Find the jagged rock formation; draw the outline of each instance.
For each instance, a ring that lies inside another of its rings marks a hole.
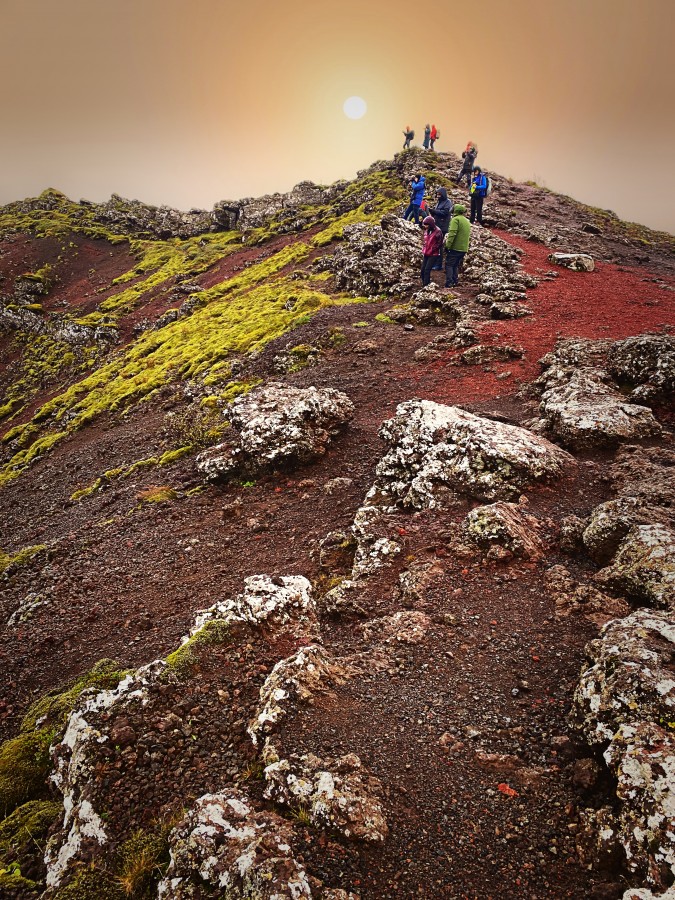
[[[675,709],[675,682],[672,677],[671,663],[675,640],[675,625],[670,614],[639,610],[626,618],[608,623],[598,639],[587,647],[589,664],[583,673],[575,695],[575,722],[589,743],[606,747],[604,759],[618,780],[617,794],[620,804],[618,817],[613,819],[609,810],[602,810],[602,839],[604,843],[619,842],[623,848],[629,869],[645,877],[651,885],[665,889],[675,874],[675,837],[672,826],[675,809],[675,743],[669,730]]]
[[[456,407],[448,407],[428,401],[412,400],[398,406],[396,416],[383,424],[379,434],[391,448],[378,464],[376,482],[368,497],[370,505],[400,504],[405,507],[420,508],[442,505],[458,492],[483,500],[510,499],[519,494],[525,486],[540,480],[560,476],[565,468],[573,463],[572,457],[556,446],[524,429],[478,417]]]
[[[536,383],[541,390],[541,410],[543,425],[566,445],[577,448],[595,445],[610,445],[658,434],[660,427],[651,410],[632,402],[628,402],[603,365],[612,353],[618,354],[618,359],[626,358],[622,354],[635,358],[621,341],[612,346],[609,342],[597,343],[572,339],[559,342],[555,350],[541,361],[546,370]],[[654,376],[649,368],[644,368],[634,377],[645,381]],[[654,347],[652,359],[659,354]],[[658,342],[658,348],[664,347],[663,342]]]
[[[385,215],[379,224],[356,224],[347,226],[344,230],[344,240],[332,257],[325,257],[317,268],[321,271],[327,270],[333,272],[338,289],[349,291],[354,296],[376,297],[381,294],[402,295],[414,289],[418,284],[420,263],[419,228],[395,215]]]
[[[298,389],[270,382],[264,387],[234,401],[227,413],[232,429],[232,436],[229,440],[206,451],[197,458],[197,467],[210,481],[224,479],[235,473],[254,475],[284,464],[302,462],[324,453],[328,442],[353,415],[353,407],[350,400],[342,393],[331,389]]]
[[[556,252],[548,256],[549,261],[557,265],[579,272],[593,272],[595,268],[594,260],[590,255],[578,253],[566,253]]]

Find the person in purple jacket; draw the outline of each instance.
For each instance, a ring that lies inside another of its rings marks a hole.
[[[422,285],[425,286],[429,284],[431,280],[431,270],[440,253],[443,240],[443,234],[441,230],[437,225],[433,216],[427,215],[422,224],[425,228],[423,243],[423,259],[421,270]]]

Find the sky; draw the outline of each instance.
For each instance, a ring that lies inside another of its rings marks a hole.
[[[105,200],[112,192],[155,204],[209,208],[217,201],[288,190],[301,179],[330,184],[400,150],[404,126],[413,126],[418,144],[427,121],[442,131],[436,149],[459,152],[470,138],[479,146],[479,161],[488,171],[538,183],[634,221],[675,233],[675,52],[675,0],[483,0],[465,5],[446,1],[411,5],[408,0],[0,0],[0,72],[3,94],[0,134],[0,204],[37,194],[49,185],[76,199]],[[350,96],[362,97],[369,107],[363,119],[349,120],[343,113],[343,101]]]

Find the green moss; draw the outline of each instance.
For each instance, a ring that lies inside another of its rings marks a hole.
[[[16,863],[12,863],[5,867],[0,865],[0,889],[10,891],[18,892],[19,890],[26,891],[38,890],[38,886],[35,882],[23,877],[21,874],[19,865]],[[10,896],[8,892],[7,896]]]
[[[23,548],[14,555],[8,554],[0,548],[0,573],[4,572],[10,565],[16,567],[24,565],[32,559],[37,554],[47,549],[46,545],[34,545]]]
[[[114,661],[102,658],[92,669],[81,675],[64,688],[60,688],[45,695],[30,706],[22,722],[22,731],[32,730],[47,723],[59,730],[64,726],[83,691],[88,689],[105,690],[114,688],[127,673]]]
[[[30,801],[22,805],[0,823],[0,886],[11,887],[20,886],[26,888],[37,887],[34,882],[21,878],[21,867],[30,861],[34,864],[36,857],[43,858],[49,830],[56,820],[63,816],[63,804],[46,800],[44,801]],[[11,880],[12,878],[21,879],[20,883]]]
[[[40,798],[45,792],[45,781],[50,767],[49,746],[62,732],[70,715],[83,691],[89,688],[108,689],[117,685],[124,674],[115,663],[103,659],[91,670],[78,678],[64,689],[47,694],[31,705],[22,722],[20,734],[0,745],[0,808],[6,817],[18,806],[28,801]]]
[[[386,324],[395,324],[393,319],[392,319],[387,315],[383,313],[378,313],[375,317],[376,321]]]
[[[50,766],[49,748],[55,732],[48,727],[33,733],[21,733],[17,737],[4,742],[0,747],[0,811],[6,816],[17,807],[29,800],[34,799],[44,794],[46,790],[45,782]]]
[[[352,323],[352,327],[357,328],[361,328],[370,327],[371,323],[364,321],[360,321]]]
[[[73,879],[65,886],[58,889],[52,896],[52,900],[128,900],[127,896],[113,875],[92,865],[78,869]]]
[[[167,502],[177,499],[177,494],[175,490],[167,486],[153,486],[142,491],[138,494],[138,498],[142,503],[153,504]]]
[[[218,645],[229,643],[231,638],[228,624],[224,620],[215,619],[205,623],[197,632],[175,651],[166,657],[167,668],[175,673],[180,677],[187,675],[192,668],[198,664],[201,650]]]

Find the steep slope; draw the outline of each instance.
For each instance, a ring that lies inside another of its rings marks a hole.
[[[1,707],[0,800],[7,818],[0,828],[6,896],[97,897],[269,896],[346,897],[619,897],[633,883],[664,889],[672,880],[669,863],[621,840],[634,823],[616,795],[590,724],[568,723],[585,646],[603,623],[645,603],[672,607],[670,505],[625,500],[599,556],[591,536],[600,505],[621,496],[623,470],[645,452],[664,479],[672,456],[674,240],[538,188],[494,176],[483,229],[476,229],[459,289],[419,288],[419,231],[400,221],[410,177],[418,169],[457,200],[455,156],[409,151],[327,188],[304,183],[286,195],[217,204],[212,212],[179,213],[113,198],[106,204],[76,204],[54,191],[0,210],[1,555],[4,696]],[[257,867],[237,876],[254,847],[190,840],[231,816],[257,836]],[[620,543],[654,525],[665,564],[630,566],[637,548]],[[591,254],[595,271],[576,272],[548,261],[552,251]],[[39,815],[41,834],[27,847],[17,820]],[[612,846],[592,849],[618,813]],[[167,660],[130,676],[115,693],[119,677],[158,658]],[[79,694],[90,685],[111,694]]]

